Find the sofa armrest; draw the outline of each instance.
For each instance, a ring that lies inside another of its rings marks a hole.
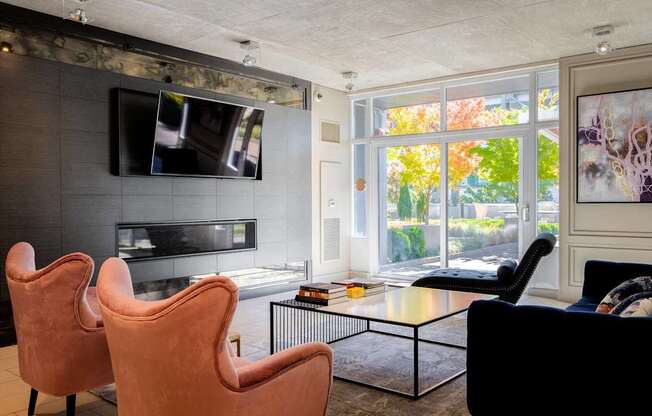
[[[537,414],[559,414],[561,402],[556,399],[564,395],[563,414],[610,414],[606,409],[613,410],[613,414],[635,414],[633,409],[641,404],[623,399],[627,397],[645,397],[646,383],[629,382],[652,372],[652,361],[645,358],[652,338],[652,318],[622,318],[614,315],[580,312],[568,312],[561,309],[538,306],[516,306],[500,301],[477,301],[472,304],[468,311],[467,399],[471,415],[524,414],[536,403]]]

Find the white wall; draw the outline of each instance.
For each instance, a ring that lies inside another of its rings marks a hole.
[[[560,233],[560,299],[574,301],[580,296],[585,262],[590,259],[601,259],[619,261],[631,261],[652,263],[652,204],[576,204],[576,139],[575,104],[577,95],[604,93],[628,89],[652,87],[652,45],[624,49],[605,57],[590,54],[566,58],[560,61],[560,179],[561,228]]]
[[[350,197],[351,193],[350,179],[351,165],[350,130],[350,100],[343,92],[313,84],[312,113],[312,239],[313,277],[317,278],[331,276],[347,275],[350,267],[351,207]],[[339,260],[323,262],[321,254],[322,248],[321,222],[322,190],[321,166],[323,161],[328,162],[338,162],[345,173],[334,179],[338,182],[330,184],[341,191],[343,201],[337,201],[344,213],[341,225],[341,255]],[[341,131],[341,143],[321,142],[320,137],[320,124],[322,120],[339,123]],[[315,91],[320,91],[323,96],[320,102],[315,101]]]

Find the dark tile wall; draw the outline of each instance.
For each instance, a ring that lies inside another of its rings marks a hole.
[[[122,222],[188,220],[224,218],[259,218],[259,249],[255,252],[203,256],[134,263],[130,265],[134,280],[143,281],[310,259],[310,112],[200,91],[27,57],[2,54],[0,60],[0,265],[3,269],[7,250],[17,241],[28,241],[35,247],[38,267],[42,267],[65,253],[81,250],[95,259],[97,270],[103,260],[115,254],[115,223]],[[266,112],[263,136],[263,181],[254,181],[157,177],[120,177],[110,174],[110,90],[117,87],[153,92],[167,89],[264,108]],[[0,300],[7,297],[6,284],[3,278],[0,287]]]

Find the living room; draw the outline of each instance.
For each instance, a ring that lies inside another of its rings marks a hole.
[[[329,1],[325,1],[13,0],[0,2],[0,261],[6,277],[0,280],[0,415],[410,415],[638,414],[651,366],[646,358],[652,310],[652,230],[644,203],[652,202],[652,31],[652,3],[642,0]]]

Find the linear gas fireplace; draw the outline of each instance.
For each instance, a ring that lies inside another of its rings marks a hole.
[[[217,253],[256,250],[256,219],[245,219],[241,220],[220,220],[184,222],[116,224],[117,239],[117,252],[119,257],[127,261],[196,255]]]

